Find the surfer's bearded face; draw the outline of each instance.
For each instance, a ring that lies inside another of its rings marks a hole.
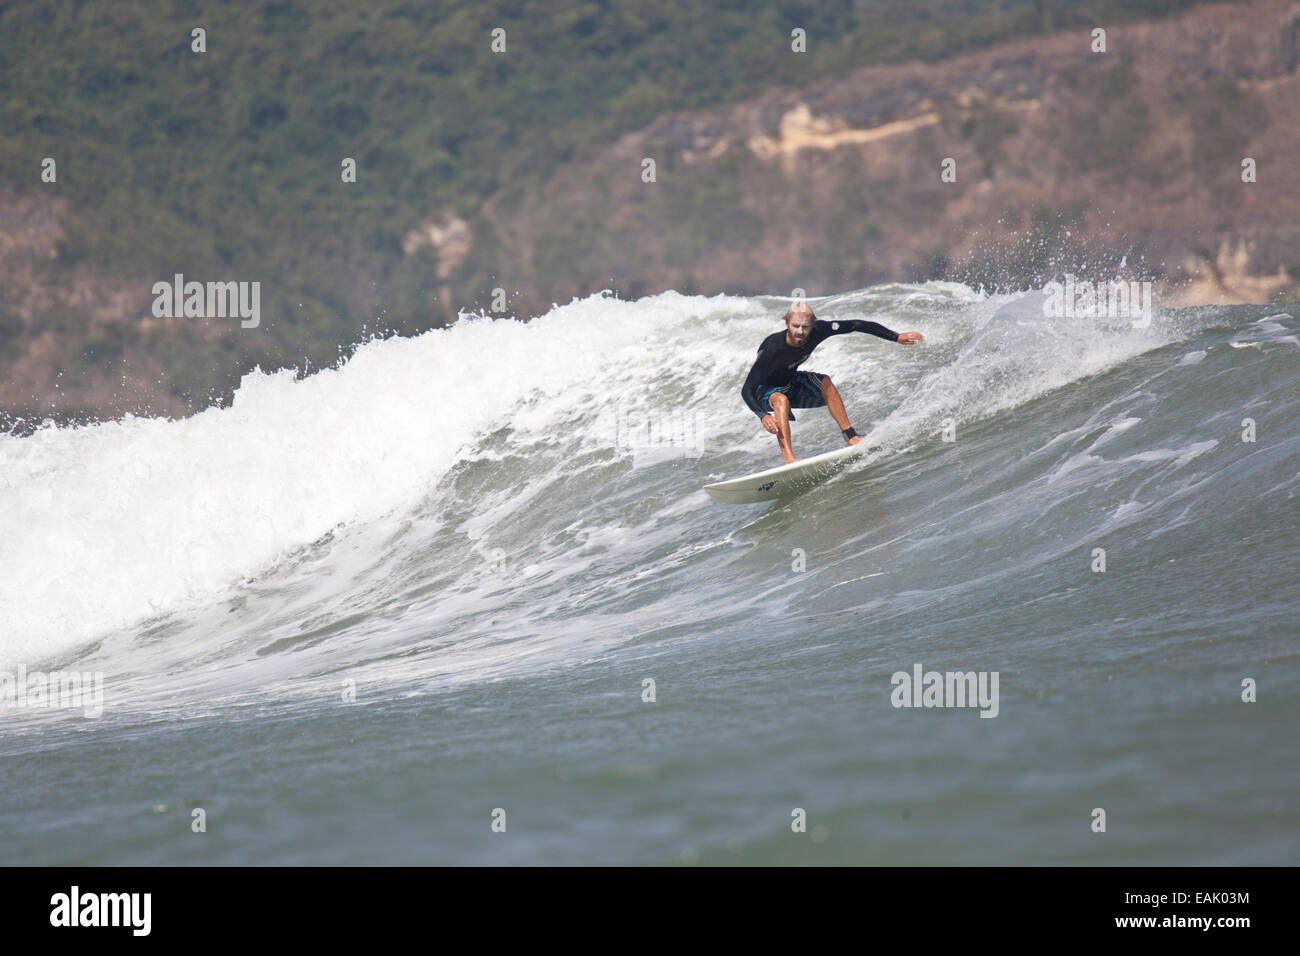
[[[789,341],[795,345],[800,345],[806,342],[812,331],[814,320],[813,313],[809,312],[795,312],[787,316],[786,321]]]

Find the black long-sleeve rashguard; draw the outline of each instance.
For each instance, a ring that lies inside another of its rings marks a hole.
[[[787,344],[785,331],[776,332],[764,339],[758,350],[757,358],[742,387],[742,397],[746,404],[760,419],[766,414],[759,402],[759,392],[763,389],[786,386],[792,381],[795,371],[811,354],[816,347],[828,337],[855,332],[863,332],[897,342],[898,334],[875,322],[864,320],[817,320],[804,347],[796,348]]]

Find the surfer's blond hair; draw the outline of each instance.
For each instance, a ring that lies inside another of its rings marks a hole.
[[[795,315],[800,314],[807,314],[815,319],[816,317],[811,307],[805,302],[801,300],[791,305],[784,314],[783,321],[788,324],[789,320]]]

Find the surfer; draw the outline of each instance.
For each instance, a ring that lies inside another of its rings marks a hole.
[[[822,341],[831,336],[855,332],[865,332],[903,344],[916,344],[924,338],[919,332],[896,333],[875,322],[863,320],[818,320],[806,302],[798,301],[783,315],[787,330],[769,335],[760,345],[756,359],[742,387],[742,396],[748,407],[758,415],[764,428],[777,436],[782,455],[787,464],[802,460],[793,456],[789,422],[796,420],[790,409],[826,406],[850,446],[862,441],[851,426],[839,393],[828,375],[796,370]]]

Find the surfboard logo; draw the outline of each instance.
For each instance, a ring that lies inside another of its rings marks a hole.
[[[759,491],[764,492],[768,491],[776,485],[776,481],[771,481],[759,486],[758,489]]]

